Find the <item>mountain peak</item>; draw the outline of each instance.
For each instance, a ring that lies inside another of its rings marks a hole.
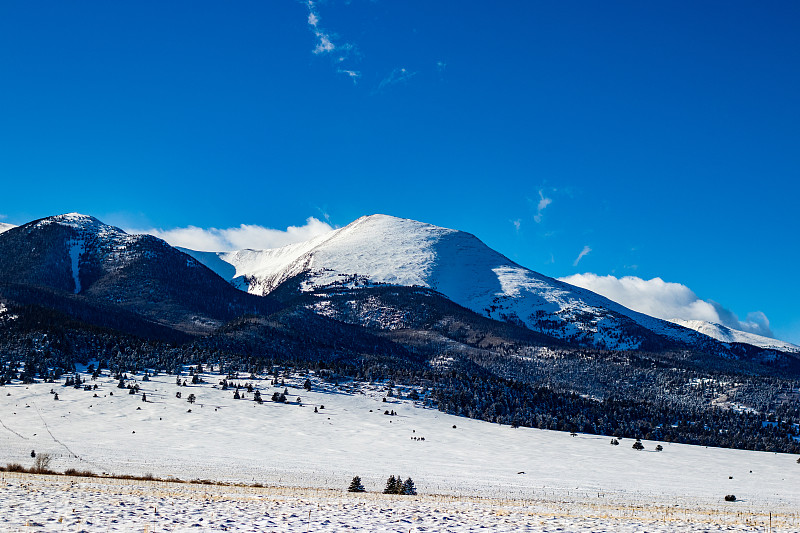
[[[81,234],[94,234],[100,237],[119,237],[127,239],[133,239],[137,237],[129,235],[121,229],[106,224],[92,216],[73,212],[43,218],[24,225],[31,229],[38,228],[42,228],[53,225],[69,228],[76,231]]]

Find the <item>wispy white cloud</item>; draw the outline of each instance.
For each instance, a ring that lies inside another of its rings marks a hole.
[[[521,228],[522,220],[520,219],[515,219],[517,220],[512,220],[511,222],[515,228],[516,231],[519,232]]]
[[[337,64],[342,64],[352,55],[357,54],[357,50],[355,46],[349,43],[338,44],[334,42],[334,35],[320,27],[320,16],[317,10],[317,3],[312,0],[309,0],[305,3],[308,10],[307,22],[316,39],[316,44],[312,52],[314,55],[326,55],[336,52],[336,57],[332,60]],[[360,72],[350,68],[345,68],[341,66],[337,66],[337,73],[342,74],[348,77],[356,84],[361,75]]]
[[[701,299],[687,286],[677,283],[663,281],[660,277],[647,280],[633,276],[618,278],[614,276],[601,276],[591,273],[585,273],[558,278],[567,283],[593,291],[633,310],[663,319],[701,320],[724,325],[731,328],[764,336],[773,337],[767,317],[763,312],[757,311],[748,314],[745,320],[741,320],[731,311],[714,301]]]
[[[337,72],[341,74],[344,74],[350,77],[354,83],[357,83],[358,78],[361,76],[360,72],[352,70],[339,68]]]
[[[584,257],[592,251],[592,249],[588,246],[584,246],[582,250],[577,257],[573,263],[573,266],[577,266],[583,257]]]
[[[544,192],[541,188],[538,192],[539,196],[539,200],[536,209],[536,213],[533,218],[534,218],[535,222],[540,223],[542,220],[543,215],[543,211],[552,203],[552,199],[548,197],[545,197]]]
[[[276,248],[290,244],[305,241],[334,229],[329,223],[321,221],[314,217],[309,217],[303,226],[290,226],[283,230],[268,228],[257,225],[249,225],[243,224],[237,227],[229,228],[202,228],[194,226],[190,226],[165,230],[153,228],[143,230],[137,229],[125,229],[129,233],[141,233],[150,234],[160,238],[172,245],[199,251],[230,251],[242,249],[265,249]]]
[[[330,52],[336,49],[336,45],[333,42],[329,34],[324,31],[319,27],[320,19],[316,9],[315,1],[308,0],[306,4],[308,9],[308,16],[307,21],[312,31],[317,39],[316,47],[311,51],[315,54],[322,54]]]
[[[407,82],[418,73],[410,71],[405,68],[395,68],[384,78],[381,81],[378,86],[377,91],[379,92],[385,88],[395,84]]]

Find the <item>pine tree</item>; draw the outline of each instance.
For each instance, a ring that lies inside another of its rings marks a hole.
[[[362,484],[360,476],[354,476],[348,488],[348,492],[367,492]]]
[[[391,475],[387,480],[387,482],[383,492],[385,494],[397,494],[399,490],[402,486],[400,480],[393,475]]]
[[[402,485],[402,494],[407,495],[417,495],[416,488],[412,479],[409,476]]]

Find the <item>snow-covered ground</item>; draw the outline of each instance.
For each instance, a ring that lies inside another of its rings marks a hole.
[[[392,396],[384,403],[385,387],[378,384],[343,385],[338,388],[313,379],[312,392],[304,391],[302,375],[285,379],[290,405],[268,401],[274,391],[284,391],[263,379],[252,380],[266,401],[259,406],[248,392],[245,399],[235,400],[233,389],[221,391],[218,375],[206,374],[202,384],[177,387],[174,376],[160,375],[148,381],[137,380],[148,401],[119,388],[109,376],[97,379],[98,390],[87,391],[57,384],[11,385],[0,388],[0,464],[15,462],[31,466],[31,450],[54,455],[53,470],[73,468],[116,474],[153,474],[157,476],[261,484],[283,489],[234,488],[92,479],[50,478],[7,473],[0,479],[0,529],[23,528],[26,520],[42,524],[43,530],[73,531],[92,521],[87,530],[129,530],[129,524],[174,532],[198,524],[211,530],[259,531],[264,529],[326,531],[357,527],[373,531],[468,531],[486,526],[500,531],[525,530],[647,531],[706,530],[714,523],[748,531],[748,520],[764,525],[769,512],[784,531],[800,530],[800,466],[792,455],[663,444],[664,452],[653,451],[657,443],[644,441],[645,451],[632,450],[630,438],[613,447],[607,437],[503,426],[447,415]],[[391,474],[414,478],[420,495],[416,498],[375,495],[349,495],[342,491],[357,474],[371,493],[379,492]],[[722,501],[726,494],[736,494],[737,502]],[[197,397],[193,405],[186,401],[190,393]]]
[[[0,473],[1,506],[0,529],[4,531],[143,531],[148,532],[265,531],[318,532],[347,531],[385,532],[460,532],[483,531],[512,532],[638,532],[663,533],[677,531],[767,531],[782,532],[797,531],[800,521],[796,510],[769,511],[738,503],[721,506],[694,505],[678,506],[635,503],[600,497],[587,499],[565,497],[522,500],[435,496],[395,496],[371,493],[357,494],[325,489],[261,488],[82,478]]]

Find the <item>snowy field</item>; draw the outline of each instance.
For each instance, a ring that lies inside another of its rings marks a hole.
[[[273,392],[283,392],[265,379],[252,380],[266,401],[260,406],[249,392],[239,401],[218,386],[221,376],[206,374],[202,384],[177,387],[174,376],[160,375],[138,383],[148,400],[119,388],[109,376],[97,379],[98,390],[87,391],[57,384],[8,385],[0,389],[0,463],[32,464],[31,451],[52,454],[54,471],[70,468],[110,474],[130,474],[267,485],[262,488],[50,476],[6,473],[0,476],[0,530],[86,531],[217,531],[328,531],[358,529],[366,531],[469,531],[487,528],[498,531],[716,531],[766,531],[771,513],[774,531],[800,531],[800,466],[791,455],[709,448],[663,443],[663,452],[653,451],[657,443],[644,441],[645,451],[632,450],[630,438],[613,447],[607,437],[508,427],[447,415],[391,397],[384,403],[385,387],[366,384],[336,387],[314,380],[310,393],[301,388],[305,377],[286,379],[290,404],[269,402]],[[418,497],[378,495],[390,474],[414,478]],[[360,475],[369,494],[349,494],[344,491],[353,475]],[[726,494],[736,494],[737,502],[724,502]],[[186,401],[190,393],[197,397],[193,405]]]

